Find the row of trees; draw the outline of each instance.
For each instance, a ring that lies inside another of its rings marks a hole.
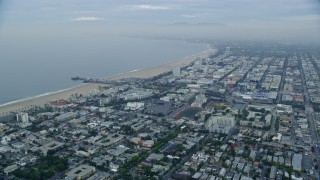
[[[13,172],[14,175],[19,178],[30,179],[36,180],[45,179],[51,178],[56,172],[60,172],[65,171],[68,167],[68,158],[63,158],[49,154],[45,157],[41,157],[35,166],[26,168],[24,169],[18,169]]]
[[[135,167],[137,165],[148,157],[149,153],[147,151],[143,151],[138,155],[134,156],[119,169],[119,177],[125,179],[132,179],[132,177],[129,172],[131,168]],[[179,134],[177,133],[179,132],[175,131],[164,136],[164,137],[160,139],[156,142],[155,143],[151,151],[154,152],[158,152],[160,148],[164,145],[170,140],[174,138]],[[150,169],[145,169],[144,171],[150,173]]]

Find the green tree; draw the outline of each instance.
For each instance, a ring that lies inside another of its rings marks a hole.
[[[249,115],[249,111],[244,109],[243,111],[242,109],[242,118],[245,119],[247,119],[245,118]]]

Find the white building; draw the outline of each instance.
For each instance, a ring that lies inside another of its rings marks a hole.
[[[266,123],[266,125],[269,126],[271,125],[272,116],[273,115],[269,114],[265,117]]]
[[[7,143],[11,141],[11,137],[9,136],[3,136],[1,139],[1,144],[5,145],[9,144]]]
[[[56,117],[55,116],[55,120],[60,121],[65,121],[70,120],[77,117],[78,114],[74,112],[68,112],[63,114],[62,114]]]
[[[219,176],[224,177],[227,171],[225,168],[221,168],[221,170],[219,172]]]
[[[230,47],[226,47],[225,53],[228,55],[232,54],[231,53]]]
[[[205,95],[204,94],[200,94],[196,96],[195,100],[191,105],[191,107],[196,107],[201,108],[203,104],[207,102],[207,99]]]
[[[5,170],[3,170],[6,175],[7,175],[12,172],[16,170],[17,168],[18,170],[18,168],[17,164],[13,164],[13,165],[8,166],[5,168],[3,169]]]
[[[293,110],[291,105],[279,104],[277,104],[276,109],[277,114],[292,114],[292,112]]]
[[[109,165],[110,170],[113,172],[118,172],[118,170],[120,167],[120,166],[111,162]]]
[[[202,64],[202,61],[201,60],[197,60],[196,63],[195,61],[193,67],[196,69],[200,69]]]
[[[142,110],[143,109],[145,104],[141,102],[128,102],[125,108],[127,110]]]
[[[76,155],[82,157],[88,157],[91,155],[87,152],[83,151],[76,151]]]
[[[152,140],[148,140],[144,141],[140,144],[145,147],[150,148],[154,145],[154,141]]]
[[[206,76],[208,74],[209,68],[208,66],[205,66],[203,72],[204,75]]]
[[[281,133],[277,133],[277,136],[275,136],[271,139],[274,141],[276,141],[280,142],[282,138],[282,134]]]
[[[181,95],[177,94],[168,94],[165,96],[160,98],[160,100],[168,102],[172,101],[170,100],[179,101],[181,99]]]
[[[173,69],[172,72],[174,76],[180,76],[181,72],[180,67],[177,67]]]
[[[131,142],[135,144],[140,144],[141,140],[142,139],[138,137],[134,137],[130,139],[130,143]]]
[[[100,107],[104,106],[106,104],[110,103],[112,101],[112,97],[108,97],[104,98],[101,98],[99,101],[99,103]]]
[[[70,180],[79,179],[85,179],[89,177],[93,174],[94,174],[96,170],[95,167],[87,165],[81,165],[77,167],[66,173],[66,179]]]
[[[29,118],[28,113],[20,113],[16,114],[17,123],[18,122],[26,123],[29,122]]]
[[[197,83],[197,84],[204,85],[208,85],[213,84],[213,80],[211,79],[206,78],[202,78],[198,80]]]
[[[220,115],[222,116],[211,116],[209,120],[207,121],[207,125],[220,124],[218,125],[232,126],[232,128],[235,124],[235,120],[234,116],[230,115],[224,115],[226,116]]]
[[[205,124],[205,127],[211,132],[223,133],[225,134],[229,133],[233,126],[234,128],[235,124],[235,117],[231,115],[227,115],[225,116],[221,115],[219,116],[213,116],[209,119],[207,121]]]
[[[126,93],[119,96],[119,98],[121,98],[127,101],[138,100],[145,99],[150,97],[153,96],[153,90],[147,89],[134,89],[136,90],[131,90],[127,92]]]

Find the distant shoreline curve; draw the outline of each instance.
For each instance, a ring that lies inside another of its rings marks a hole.
[[[51,101],[62,99],[68,99],[71,95],[76,94],[82,94],[87,95],[95,89],[99,89],[100,84],[88,84],[84,83],[76,86],[56,91],[52,92],[45,93],[31,97],[20,99],[2,104],[0,104],[0,116],[5,115],[11,112],[23,111],[34,106],[42,106]],[[117,80],[125,78],[139,78],[146,79],[151,78],[160,74],[171,71],[174,67],[184,67],[190,64],[195,61],[199,58],[206,58],[210,54],[214,54],[218,51],[214,47],[204,51],[196,54],[179,59],[175,61],[152,67],[144,69],[134,70],[127,72],[121,73],[110,77],[104,78],[110,80]]]

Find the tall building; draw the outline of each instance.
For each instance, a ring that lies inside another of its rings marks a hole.
[[[207,66],[205,66],[203,72],[204,75],[206,76],[208,73],[209,67]]]
[[[181,67],[177,67],[173,69],[172,72],[174,76],[180,76],[181,71],[180,68]]]
[[[28,123],[29,122],[29,118],[28,113],[20,113],[16,114],[16,116],[17,122]]]
[[[222,133],[226,134],[230,132],[230,131],[235,125],[235,117],[231,115],[227,115],[225,116],[221,115],[219,116],[213,116],[208,119],[206,123],[206,128],[211,132]]]
[[[228,55],[230,55],[231,54],[230,47],[226,47],[226,49],[225,53]]]
[[[232,126],[232,128],[235,124],[235,117],[231,115],[222,116],[224,115],[220,116],[213,116],[209,119],[207,123],[208,123],[208,125],[218,124],[221,125],[228,126]]]
[[[197,60],[196,62],[195,60],[193,67],[196,69],[200,69],[202,64],[202,60]]]

